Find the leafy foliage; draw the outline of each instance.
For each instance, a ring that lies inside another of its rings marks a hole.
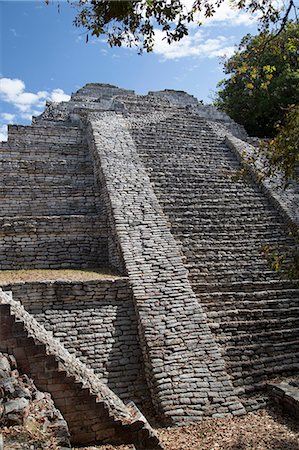
[[[277,123],[275,129],[277,133],[275,137],[261,146],[260,150],[265,159],[266,176],[271,176],[277,171],[283,174],[286,187],[291,180],[299,181],[299,105],[291,105],[284,118]]]
[[[283,250],[272,245],[266,244],[262,246],[261,250],[268,262],[270,267],[277,272],[282,273],[280,274],[285,275],[290,279],[299,280],[299,232],[298,228],[292,227],[289,232],[289,235],[293,237],[294,243],[292,246],[286,246]]]
[[[131,46],[136,45],[140,50],[153,51],[155,28],[164,31],[168,43],[179,40],[188,34],[188,23],[197,22],[200,26],[199,15],[207,18],[213,16],[218,8],[226,0],[194,0],[193,6],[187,9],[183,0],[144,0],[122,1],[116,0],[112,1],[94,0],[67,0],[70,4],[77,8],[78,14],[75,20],[75,25],[87,29],[87,41],[90,34],[97,37],[105,35],[110,46]],[[274,24],[283,28],[291,10],[299,9],[295,6],[294,0],[288,0],[285,7],[280,8],[271,0],[231,0],[232,7],[252,13],[258,13],[261,28],[268,29]],[[47,4],[50,0],[45,0]]]
[[[258,152],[263,156],[264,166],[264,170],[263,177],[270,177],[276,174],[277,172],[283,176],[284,184],[285,188],[299,182],[299,105],[291,105],[284,118],[276,124],[276,136],[271,140],[263,143]],[[263,251],[271,267],[278,272],[285,272],[290,279],[295,279],[299,280],[299,229],[293,226],[288,233],[294,238],[294,245],[286,248],[282,251],[269,246],[264,246]]]
[[[299,103],[299,23],[288,22],[283,30],[277,34],[265,30],[257,36],[246,35],[242,40],[238,50],[224,65],[225,73],[231,76],[227,79],[221,81],[216,103],[219,108],[227,113],[238,122],[244,125],[249,133],[258,136],[274,136],[277,132],[277,124],[288,110],[290,105]]]

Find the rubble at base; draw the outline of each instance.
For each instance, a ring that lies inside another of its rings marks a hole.
[[[4,449],[15,450],[19,449],[22,450],[42,449],[53,450],[65,450],[71,448],[69,437],[70,437],[67,424],[60,412],[54,405],[53,401],[50,394],[41,392],[36,388],[33,382],[26,374],[22,375],[18,371],[15,358],[11,355],[0,353],[0,437],[2,433]]]

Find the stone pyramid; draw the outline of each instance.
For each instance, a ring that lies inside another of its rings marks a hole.
[[[167,90],[142,96],[107,84],[88,84],[71,96],[70,102],[48,104],[44,113],[35,119],[31,126],[9,126],[8,142],[0,144],[2,180],[1,235],[1,270],[28,269],[87,269],[108,266],[115,275],[94,281],[8,283],[1,289],[11,291],[14,298],[74,356],[88,367],[124,402],[133,400],[144,414],[155,414],[163,424],[180,424],[195,421],[207,416],[241,415],[264,404],[266,384],[270,379],[297,372],[299,364],[299,283],[283,279],[270,268],[260,248],[265,244],[281,249],[294,244],[287,227],[298,225],[298,191],[283,192],[268,183],[256,184],[253,170],[251,179],[233,180],[230,175],[239,170],[242,151],[252,152],[245,130],[227,116],[184,92]]]

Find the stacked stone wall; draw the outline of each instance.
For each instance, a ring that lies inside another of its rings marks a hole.
[[[81,268],[96,267],[107,264],[107,232],[99,216],[95,215],[91,216],[74,215],[72,216],[50,216],[38,217],[0,218],[0,266],[2,270],[16,269],[30,269]]]
[[[52,124],[55,126],[33,126],[9,125],[8,130],[8,142],[10,145],[15,144],[19,147],[23,145],[41,144],[65,145],[73,145],[71,144],[79,145],[84,142],[84,135],[81,129],[77,127],[62,127]]]
[[[151,406],[145,378],[142,356],[138,337],[137,324],[129,281],[120,277],[115,279],[101,280],[85,282],[32,282],[8,284],[1,289],[12,291],[15,300],[20,301],[26,310],[40,323],[48,330],[52,332],[54,337],[59,339],[68,350],[99,375],[103,383],[107,384],[121,399],[126,401],[133,400],[144,411],[148,411]]]
[[[1,157],[0,169],[2,198],[0,216],[0,266],[2,270],[11,269],[91,268],[108,264],[108,258],[106,216],[101,198],[101,192],[95,184],[91,161],[88,149],[84,141],[84,133],[79,127],[61,126],[54,123],[47,126],[9,126],[8,143],[0,148]]]

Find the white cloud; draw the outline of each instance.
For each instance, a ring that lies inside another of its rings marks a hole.
[[[254,25],[257,20],[257,16],[244,11],[237,8],[232,0],[224,0],[219,7],[215,7],[215,12],[213,16],[206,18],[203,13],[198,13],[195,17],[195,21],[203,23],[206,26],[218,25],[233,26],[249,26]],[[182,0],[185,6],[187,11],[190,11],[195,0]],[[190,26],[197,26],[196,23],[191,23]]]
[[[256,15],[250,14],[244,11],[234,7],[234,0],[224,0],[219,8],[215,7],[215,14],[211,17],[205,18],[203,13],[195,14],[194,21],[187,25],[189,29],[189,35],[177,42],[173,42],[169,45],[164,37],[163,31],[155,30],[155,41],[154,52],[161,55],[166,59],[177,59],[190,56],[210,58],[221,57],[229,57],[234,53],[235,49],[234,44],[234,36],[226,37],[220,34],[212,37],[207,36],[207,31],[213,27],[226,27],[240,26],[247,27],[255,25],[257,19]],[[190,11],[195,0],[181,0],[185,6],[185,12]],[[202,23],[200,29],[198,23]]]
[[[0,125],[0,142],[2,141],[6,141],[7,139],[7,125]]]
[[[37,115],[41,113],[46,101],[56,102],[67,101],[70,99],[70,95],[65,94],[63,90],[58,88],[54,89],[50,92],[46,91],[39,91],[35,93],[25,91],[25,84],[22,80],[5,78],[0,78],[0,99],[12,105],[21,113],[21,117],[30,120],[33,114]]]
[[[51,93],[50,97],[50,101],[57,102],[65,102],[70,100],[70,96],[66,94],[65,94],[63,90],[58,88],[59,89],[54,89]]]
[[[14,121],[15,115],[15,114],[6,113],[2,113],[1,116],[2,119],[7,122],[12,123],[13,119]]]
[[[8,99],[12,99],[16,97],[21,94],[24,90],[25,86],[24,82],[18,79],[1,78],[0,81],[0,94],[4,96]]]
[[[154,52],[161,55],[166,59],[176,59],[193,56],[211,58],[227,56],[228,57],[232,55],[235,49],[233,45],[233,37],[218,36],[213,38],[206,38],[201,30],[194,32],[191,31],[190,34],[179,41],[168,44],[166,39],[163,39],[165,35],[159,30],[155,30],[155,41]]]

